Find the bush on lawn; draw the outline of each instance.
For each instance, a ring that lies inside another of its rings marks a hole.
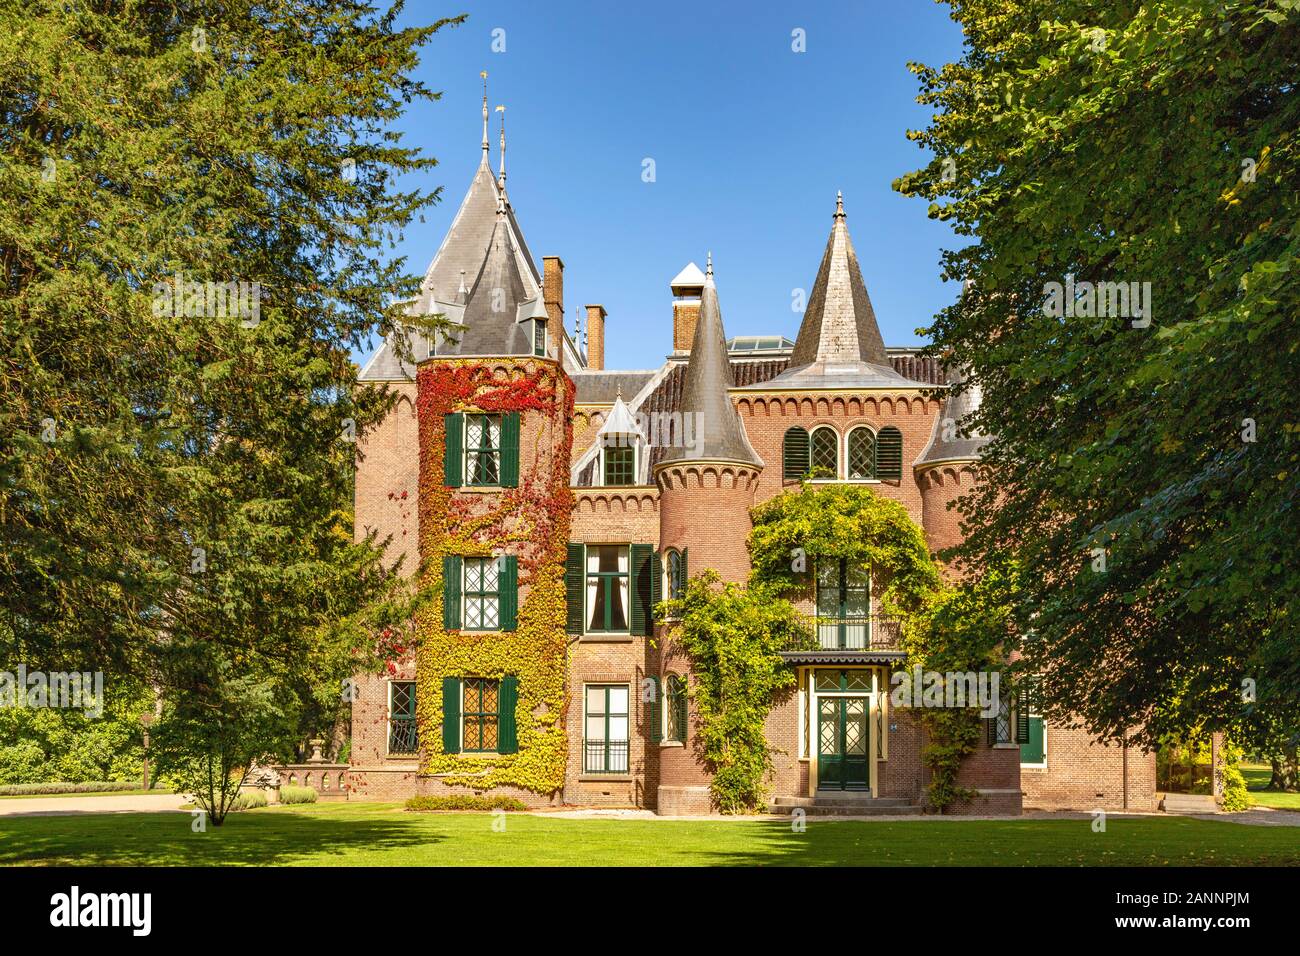
[[[0,796],[40,795],[74,793],[91,793],[144,790],[142,781],[90,781],[88,782],[55,782],[0,785]],[[168,792],[164,787],[155,792],[164,793]]]
[[[241,791],[234,799],[228,807],[229,811],[241,811],[268,806],[268,798],[266,792],[262,790]]]
[[[525,811],[529,808],[521,801],[512,797],[501,796],[487,797],[467,795],[455,795],[453,796],[418,796],[408,799],[405,805],[407,810],[422,811],[486,811],[490,810]]]
[[[280,789],[280,803],[285,804],[307,804],[317,802],[318,794],[315,788],[291,785],[282,785]]]

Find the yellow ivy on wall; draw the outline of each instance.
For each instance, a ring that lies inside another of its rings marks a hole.
[[[415,621],[419,642],[416,675],[421,774],[480,791],[507,785],[546,795],[562,789],[569,750],[564,724],[567,640],[564,567],[573,501],[569,483],[573,387],[567,376],[552,362],[521,360],[427,362],[417,374],[420,441],[420,547],[423,585],[434,598]],[[520,475],[519,487],[491,495],[467,494],[444,486],[445,413],[468,409],[491,413],[519,411],[524,432],[535,429],[535,469]],[[521,599],[515,632],[493,633],[446,631],[442,619],[443,555],[484,556],[504,552],[517,555]],[[519,678],[516,713],[517,753],[501,755],[461,755],[442,752],[442,679],[446,676],[500,678],[511,673]]]

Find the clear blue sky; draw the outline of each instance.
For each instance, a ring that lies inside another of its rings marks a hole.
[[[489,72],[489,106],[507,105],[507,172],[510,197],[534,257],[559,254],[565,264],[566,326],[571,328],[575,307],[598,302],[609,310],[606,365],[611,368],[656,368],[671,348],[670,279],[690,260],[702,266],[711,249],[727,334],[785,334],[793,339],[802,316],[790,307],[793,288],[810,291],[831,225],[836,189],[843,190],[850,231],[887,345],[916,344],[915,330],[956,297],[956,285],[938,280],[939,250],[958,243],[945,226],[927,219],[925,201],[907,199],[890,190],[890,181],[927,160],[904,132],[926,125],[927,111],[915,103],[917,82],[904,66],[909,59],[937,66],[960,56],[961,34],[945,6],[922,0],[797,3],[713,3],[509,2],[444,4],[413,1],[403,21],[417,22],[466,11],[467,23],[438,32],[424,51],[419,77],[444,98],[415,106],[398,124],[405,137],[441,163],[419,179],[424,189],[444,185],[443,201],[410,227],[398,249],[415,273],[426,268],[457,209],[481,154],[481,69]],[[806,53],[792,52],[792,30],[806,30]],[[642,161],[655,160],[656,182],[642,182]],[[493,30],[505,30],[505,53],[492,52]],[[492,163],[496,167],[498,113],[492,112]]]

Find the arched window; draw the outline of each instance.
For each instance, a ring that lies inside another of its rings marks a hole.
[[[903,445],[901,432],[892,425],[879,430],[876,440],[876,477],[880,479],[901,479],[902,475]]]
[[[833,428],[821,427],[813,431],[811,437],[811,470],[813,478],[825,478],[834,479],[839,477],[839,435]]]
[[[686,739],[687,709],[687,689],[685,679],[677,675],[669,675],[664,682],[664,740],[684,743]]]
[[[787,480],[802,480],[809,472],[809,437],[806,430],[795,425],[786,431],[783,441],[783,478]]]
[[[850,432],[847,444],[847,478],[854,480],[872,479],[876,477],[875,449],[876,445],[875,437],[869,428],[862,426]]]
[[[685,549],[680,551],[671,548],[667,552],[667,600],[681,600],[685,594],[687,579],[687,569]]]

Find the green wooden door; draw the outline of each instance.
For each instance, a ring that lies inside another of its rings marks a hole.
[[[864,697],[823,697],[818,699],[818,790],[866,790],[869,786],[868,698]]]

